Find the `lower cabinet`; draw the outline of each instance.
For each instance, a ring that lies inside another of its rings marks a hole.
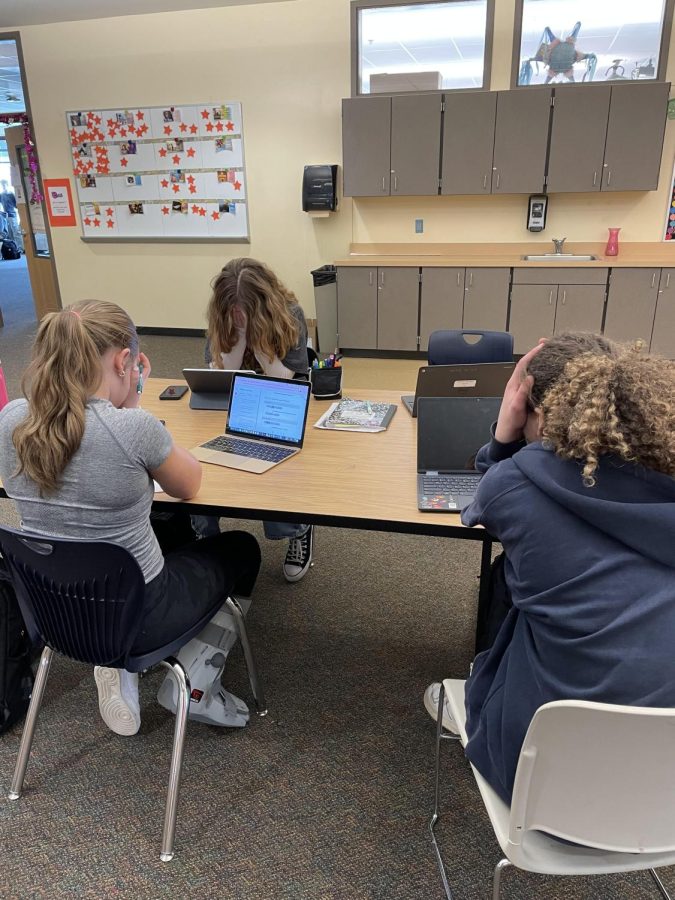
[[[376,267],[338,267],[337,272],[338,306],[338,344],[340,348],[371,349],[377,347],[377,308],[378,302],[377,279],[378,271]]]
[[[465,274],[465,268],[422,267],[420,306],[420,350],[426,352],[430,334],[436,330],[461,329],[463,321]]]
[[[557,335],[566,332],[592,332],[597,333],[601,331],[606,292],[605,285],[566,285],[558,285],[556,312],[553,334]]]
[[[545,284],[514,284],[512,289],[509,328],[514,337],[514,352],[518,354],[525,353],[535,345],[540,338],[572,331],[601,332],[605,299],[605,285]]]
[[[377,342],[375,346],[379,350],[417,350],[419,285],[420,285],[419,269],[415,267],[380,267],[378,271],[377,298]]]
[[[661,272],[656,310],[651,338],[651,351],[662,355],[670,359],[675,359],[675,268],[663,268]]]
[[[508,308],[508,300],[511,272],[509,268],[467,268],[465,274],[463,319],[462,328],[467,329],[491,330],[506,331]]]
[[[661,272],[658,268],[616,268],[611,271],[609,283],[608,299],[604,330],[604,334],[611,339],[630,342],[642,338],[648,347],[652,336]]]

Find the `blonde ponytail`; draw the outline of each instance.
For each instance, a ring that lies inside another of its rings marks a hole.
[[[101,383],[102,373],[101,358],[109,348],[131,349],[133,356],[137,353],[138,341],[134,325],[126,313],[116,304],[93,300],[80,302],[64,310],[46,315],[41,321],[33,348],[32,360],[23,378],[22,387],[28,401],[28,414],[13,432],[13,441],[19,463],[18,470],[38,485],[41,495],[52,493],[57,489],[62,473],[80,446],[84,433],[86,404]]]

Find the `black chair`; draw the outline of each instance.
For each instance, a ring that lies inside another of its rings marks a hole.
[[[431,333],[428,345],[428,365],[445,365],[513,362],[513,336],[507,332],[464,329],[465,330],[439,330]],[[478,339],[471,341],[466,338],[474,337]]]
[[[173,642],[150,653],[135,655],[131,650],[142,620],[145,589],[143,575],[135,559],[124,548],[108,543],[36,536],[7,528],[0,528],[0,552],[5,560],[31,640],[46,644],[41,657],[9,793],[9,800],[18,800],[21,794],[38,716],[54,652],[93,666],[106,666],[138,672],[159,664],[168,669],[178,685],[178,699],[160,858],[164,862],[172,860],[183,750],[190,697],[190,683],[184,668],[173,654],[203,629],[222,603],[211,610]],[[224,600],[236,623],[258,712],[265,714],[265,701],[258,679],[241,608],[233,597]]]

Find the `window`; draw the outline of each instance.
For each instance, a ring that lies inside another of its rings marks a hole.
[[[519,86],[554,83],[613,82],[664,79],[668,44],[672,15],[672,0],[530,0],[520,0],[516,9],[516,46],[517,57],[514,61],[514,83]]]
[[[492,0],[416,0],[404,4],[391,0],[369,3],[365,0],[355,0],[352,4],[352,35],[353,95],[418,91],[488,88],[493,9]]]

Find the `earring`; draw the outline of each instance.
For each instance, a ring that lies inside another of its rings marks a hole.
[[[124,376],[125,378],[125,372],[122,370],[118,372],[118,375],[123,378]]]

